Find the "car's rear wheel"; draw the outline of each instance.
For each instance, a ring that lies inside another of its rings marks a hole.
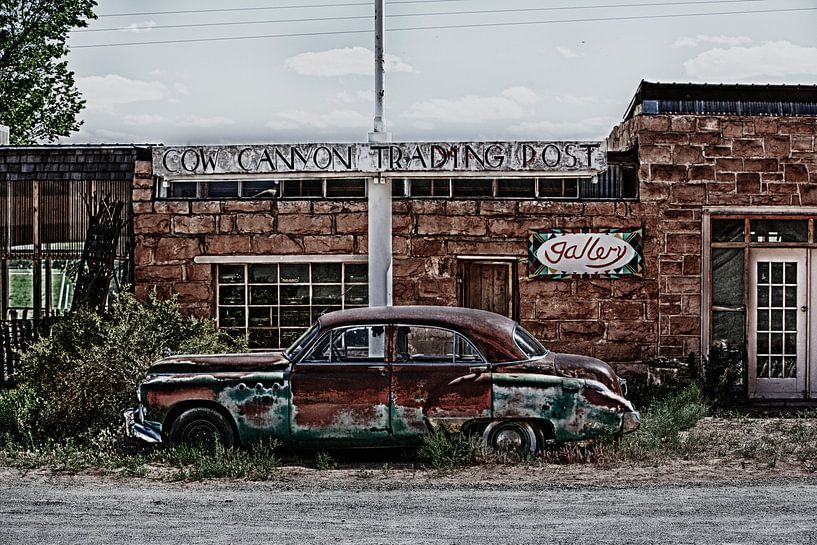
[[[530,423],[522,421],[497,421],[489,424],[484,430],[482,436],[483,440],[488,448],[498,452],[513,452],[521,454],[531,453],[535,453],[540,446],[536,431]]]
[[[168,434],[169,442],[174,445],[182,445],[195,446],[212,449],[219,445],[228,448],[235,445],[235,435],[232,427],[226,417],[214,409],[203,407],[197,407],[185,411],[174,421]]]

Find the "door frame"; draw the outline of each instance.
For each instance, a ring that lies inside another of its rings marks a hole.
[[[456,255],[457,265],[456,269],[457,273],[456,286],[457,306],[464,307],[464,274],[466,265],[472,263],[490,265],[504,265],[508,267],[509,271],[509,284],[511,319],[518,322],[519,320],[519,277],[518,273],[519,259],[512,256],[490,256],[468,255]]]

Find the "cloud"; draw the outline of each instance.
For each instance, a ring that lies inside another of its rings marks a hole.
[[[157,23],[152,20],[139,23],[134,23],[120,29],[120,31],[124,32],[135,33],[143,33],[150,32],[154,26],[155,27]]]
[[[785,41],[775,41],[749,47],[716,48],[701,53],[694,58],[684,62],[684,68],[689,75],[699,80],[719,81],[736,80],[758,77],[779,77],[799,75],[817,75],[817,48],[804,47]]]
[[[672,44],[672,48],[689,47],[696,47],[701,44],[705,43],[723,45],[732,47],[751,43],[752,39],[746,36],[727,36],[725,35],[711,36],[699,34],[697,36],[691,37],[681,37]]]
[[[557,52],[564,57],[570,59],[574,59],[583,56],[583,55],[572,50],[568,48],[562,47],[556,47]]]
[[[404,116],[411,119],[426,120],[445,123],[466,124],[473,124],[493,120],[521,119],[529,114],[528,108],[538,99],[534,91],[524,87],[513,87],[504,90],[498,96],[487,96],[469,95],[455,99],[445,99],[437,98],[418,102],[409,107]]]
[[[301,128],[328,129],[354,129],[365,128],[371,124],[371,116],[352,110],[336,110],[326,113],[310,112],[298,110],[278,113],[275,119],[267,123],[267,127],[278,130],[291,130]]]
[[[358,46],[356,47],[335,49],[317,52],[307,52],[296,55],[285,60],[286,67],[301,75],[324,77],[335,77],[353,75],[360,75],[365,76],[374,74],[374,54],[372,50]],[[385,54],[384,61],[386,72],[397,73],[397,72],[408,73],[414,72],[413,67],[395,55]]]
[[[138,102],[157,101],[165,99],[167,95],[167,89],[165,85],[157,81],[134,80],[115,74],[110,74],[103,76],[94,76],[77,78],[76,83],[87,102],[87,110],[92,111],[101,111],[107,113],[114,113],[114,106]]]

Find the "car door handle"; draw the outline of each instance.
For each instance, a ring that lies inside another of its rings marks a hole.
[[[488,371],[488,367],[487,365],[485,366],[473,366],[469,367],[469,372],[472,373],[477,373],[484,372]]]
[[[386,366],[368,366],[367,369],[374,371],[379,371],[381,376],[386,376]]]

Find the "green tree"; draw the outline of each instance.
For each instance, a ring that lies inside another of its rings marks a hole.
[[[66,58],[68,51],[66,44],[69,32],[74,28],[87,26],[87,20],[96,18],[93,11],[97,1],[91,0],[0,0],[0,122],[11,127],[11,144],[31,144],[41,141],[52,141],[61,136],[67,136],[78,129],[81,123],[77,118],[85,103],[75,85],[73,72],[69,70]]]

